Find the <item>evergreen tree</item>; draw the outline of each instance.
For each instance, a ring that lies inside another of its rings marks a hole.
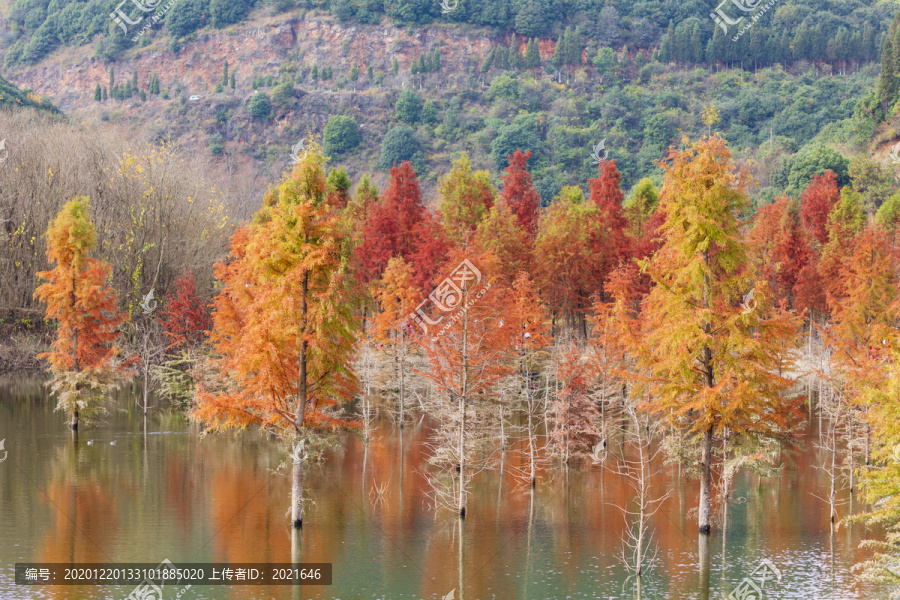
[[[790,61],[792,56],[791,41],[789,33],[786,28],[782,34],[780,44],[780,54],[779,59],[782,63],[786,64]]]
[[[351,67],[350,72],[350,80],[353,81],[357,81],[359,76],[359,69],[356,63],[354,62]]]
[[[883,113],[887,114],[890,107],[894,100],[897,87],[897,79],[892,65],[894,64],[894,50],[890,37],[886,37],[882,48],[881,59],[881,71],[878,84],[878,95]]]
[[[417,58],[413,58],[412,62],[411,60],[410,71],[411,75],[415,76],[419,71],[418,66],[418,62]]]
[[[577,26],[571,34],[567,49],[567,61],[569,65],[576,66],[580,66],[582,63],[582,56],[584,45],[582,32],[580,26]]]
[[[104,101],[108,99],[108,95],[107,88],[104,86],[102,89],[102,100]]]
[[[522,57],[520,53],[518,40],[516,35],[514,32],[511,36],[508,54],[508,60],[510,69],[518,69],[522,67]]]
[[[110,66],[109,73],[109,90],[113,90],[115,86],[115,80],[114,71],[112,66]]]
[[[393,59],[391,71],[392,75],[397,75],[399,70],[399,65],[398,61],[396,57],[393,58]]]
[[[871,62],[876,60],[875,53],[876,49],[874,29],[870,25],[866,24],[863,29],[862,42],[860,56],[860,60],[863,61]]]
[[[131,82],[131,86],[133,90],[137,90],[138,88],[138,73],[136,68],[133,72],[133,76]]]
[[[494,65],[497,69],[504,70],[509,69],[508,56],[508,52],[506,47],[502,45],[498,45],[495,49],[496,53],[494,61]]]
[[[793,60],[808,59],[812,58],[811,53],[812,47],[811,34],[807,26],[804,22],[798,29],[793,41]]]
[[[439,48],[435,48],[432,55],[432,72],[438,72],[441,68],[441,60]]]
[[[229,83],[229,67],[227,59],[224,62],[223,75],[222,86],[227,87]]]
[[[668,63],[677,59],[674,54],[675,42],[675,34],[674,21],[670,20],[667,31],[662,40],[659,52],[659,58],[660,62]]]
[[[236,87],[236,83],[234,70],[230,75],[230,87],[233,91]]]
[[[559,37],[555,46],[552,60],[552,64],[557,71],[561,69],[565,63],[566,47],[567,41],[566,33]],[[569,32],[567,28],[566,32]]]
[[[424,73],[428,72],[425,62],[424,54],[420,54],[419,56],[418,71]]]
[[[478,71],[483,74],[488,72],[493,64],[495,60],[496,51],[496,47],[493,47],[489,53],[485,58],[482,63]]]
[[[314,81],[318,80],[319,74],[318,69],[318,65],[314,64],[311,71],[311,77]]]
[[[691,61],[695,63],[701,63],[703,58],[702,54],[703,50],[701,43],[699,23],[695,23],[692,32],[690,45]],[[757,31],[755,27],[753,31]]]

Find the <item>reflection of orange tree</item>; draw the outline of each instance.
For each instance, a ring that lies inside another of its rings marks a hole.
[[[341,399],[350,399],[355,380],[349,366],[356,327],[338,216],[327,203],[323,159],[317,148],[313,146],[282,184],[267,194],[264,205],[250,225],[238,230],[232,241],[230,262],[217,266],[217,275],[224,285],[215,302],[214,328],[211,337],[218,356],[212,359],[210,375],[198,385],[197,405],[191,416],[215,429],[242,428],[255,425],[278,432],[293,442],[291,521],[296,529],[302,526],[303,468],[307,442],[318,439],[314,434],[350,425],[333,410]]]
[[[110,462],[96,462],[89,451],[79,444],[59,446],[56,457],[51,463],[44,492],[37,495],[37,503],[45,509],[49,517],[47,529],[42,541],[36,545],[34,560],[40,562],[83,563],[112,561],[109,553],[115,544],[117,508],[116,498],[111,492],[114,480],[118,486],[130,487],[133,482],[128,480],[122,481]],[[77,593],[78,587],[64,586],[51,586],[45,589],[51,597],[68,598]]]

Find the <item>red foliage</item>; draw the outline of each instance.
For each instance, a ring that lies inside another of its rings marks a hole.
[[[204,340],[208,332],[212,327],[212,319],[208,304],[197,295],[195,277],[192,271],[186,271],[174,281],[173,288],[168,291],[164,298],[161,322],[171,342],[171,348],[178,348],[184,346],[195,346]]]
[[[592,250],[596,261],[595,274],[597,289],[601,289],[610,272],[618,266],[621,260],[627,257],[631,251],[631,241],[626,233],[627,221],[623,211],[624,196],[620,186],[620,174],[617,169],[615,160],[608,161],[602,160],[598,166],[599,178],[588,179],[590,194],[589,200],[599,209],[601,226],[599,230],[599,236],[591,241]]]
[[[506,169],[503,178],[503,190],[501,196],[516,215],[520,226],[533,238],[537,231],[538,210],[540,205],[540,197],[533,186],[532,178],[528,170],[527,161],[533,154],[529,151],[524,153],[518,148],[513,155],[508,155],[509,165]]]
[[[427,212],[424,216],[414,227],[414,233],[416,240],[415,252],[411,255],[410,259],[414,272],[414,279],[416,286],[422,293],[427,295],[436,285],[442,279],[447,276],[446,269],[447,257],[452,244],[447,240],[442,224],[437,217]]]
[[[361,244],[355,249],[355,257],[360,278],[367,283],[380,278],[390,258],[400,256],[409,261],[417,249],[417,226],[425,218],[426,212],[420,193],[415,171],[408,160],[390,169],[390,183],[383,193],[381,201],[370,208],[369,215],[363,228]]]
[[[801,206],[801,216],[804,227],[820,245],[824,245],[828,240],[828,216],[840,197],[834,171],[827,170],[823,175],[814,175],[812,181],[800,198]]]

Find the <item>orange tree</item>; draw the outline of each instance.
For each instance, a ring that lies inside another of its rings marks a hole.
[[[80,419],[91,420],[103,412],[103,399],[128,374],[118,360],[119,350],[115,345],[120,336],[119,328],[126,317],[117,311],[115,291],[107,284],[111,269],[107,263],[87,256],[96,244],[96,232],[89,216],[90,206],[88,197],[78,197],[66,204],[47,228],[47,260],[56,266],[51,270],[36,273],[44,282],[35,291],[35,298],[46,304],[46,317],[58,321],[57,335],[51,351],[38,355],[38,359],[47,359],[53,375],[49,385],[58,398],[57,410],[65,411],[69,417],[72,429],[77,430]]]
[[[217,353],[199,386],[193,418],[208,424],[211,429],[245,428],[252,425],[276,431],[293,442],[293,457],[291,517],[294,528],[302,527],[303,462],[306,455],[305,445],[322,439],[315,434],[353,425],[340,417],[336,409],[340,401],[351,397],[355,379],[350,367],[356,325],[349,279],[346,275],[347,256],[343,249],[336,209],[327,203],[323,158],[314,146],[283,183],[267,194],[264,205],[251,222],[233,236],[229,263],[217,265],[216,273],[223,286],[214,303],[214,320],[211,340]]]
[[[727,428],[731,435],[747,439],[778,436],[789,429],[794,411],[782,395],[792,383],[781,375],[785,365],[785,343],[796,337],[796,320],[770,313],[768,289],[765,283],[756,287],[756,299],[748,311],[738,306],[743,293],[750,289],[750,275],[746,270],[748,247],[742,236],[743,223],[738,215],[747,210],[744,175],[733,168],[726,142],[716,136],[706,138],[679,152],[673,151],[666,167],[661,202],[667,218],[661,229],[664,241],[659,251],[642,265],[656,283],[643,304],[647,350],[639,354],[651,376],[652,403],[646,405],[651,412],[663,414],[692,439],[700,442],[701,480],[698,527],[703,534],[710,533],[711,473],[714,434]]]
[[[406,378],[410,341],[418,333],[418,329],[407,319],[420,302],[420,295],[415,285],[413,269],[402,257],[394,257],[389,260],[381,279],[375,282],[373,294],[381,309],[373,318],[375,338],[382,344],[394,363],[396,372],[399,376],[399,413],[400,429],[404,427],[405,415]]]

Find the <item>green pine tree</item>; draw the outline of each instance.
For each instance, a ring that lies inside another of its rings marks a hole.
[[[357,81],[359,76],[359,69],[355,62],[354,62],[351,67],[350,72],[350,80],[353,81]]]
[[[504,70],[509,69],[508,56],[508,51],[506,47],[502,45],[498,45],[496,48],[496,53],[494,61],[494,65],[497,69]]]
[[[411,62],[410,69],[410,73],[414,76],[418,74],[419,73],[418,62],[418,58],[414,57]]]
[[[109,89],[113,91],[115,84],[115,80],[114,71],[112,66],[110,66],[109,73]]]
[[[399,63],[396,57],[393,58],[393,59],[391,71],[392,75],[396,76],[398,74],[399,68]]]
[[[318,80],[319,73],[318,72],[318,65],[314,64],[311,71],[311,76],[313,80],[314,81]]]
[[[493,65],[495,60],[496,52],[496,47],[493,47],[489,53],[480,65],[479,72],[483,74],[488,72]]]
[[[512,33],[508,51],[508,58],[509,68],[514,70],[518,69],[522,66],[520,62],[521,57],[519,49],[519,45],[517,37],[515,33]]]
[[[429,72],[425,63],[425,59],[423,54],[419,54],[419,60],[417,68],[420,73],[424,73]]]
[[[236,86],[236,82],[234,70],[230,75],[230,87],[233,91],[234,90]]]
[[[227,59],[224,62],[223,75],[222,86],[227,88],[229,80],[229,67]]]
[[[101,101],[102,99],[102,92],[101,87],[98,83],[95,89],[94,96],[95,101]]]
[[[435,48],[432,55],[432,71],[437,72],[441,69],[441,60],[439,48]]]
[[[892,67],[895,59],[893,46],[890,36],[886,36],[883,44],[881,56],[881,62],[882,66],[877,89],[879,99],[883,113],[887,114],[894,101],[897,88],[897,79],[895,71]]]
[[[108,97],[107,87],[104,86],[102,89],[102,100],[105,101],[109,98]]]

